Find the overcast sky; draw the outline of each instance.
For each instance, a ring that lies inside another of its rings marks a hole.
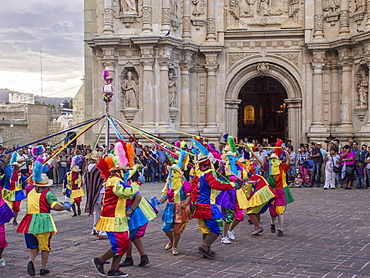
[[[40,94],[41,90],[40,57],[40,49],[42,50],[43,88],[44,96],[67,96],[74,97],[82,83],[83,73],[83,0],[1,0],[0,11],[0,87],[26,93]]]

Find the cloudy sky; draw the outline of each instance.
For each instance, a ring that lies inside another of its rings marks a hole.
[[[83,0],[1,0],[0,11],[0,88],[4,88],[25,93],[32,93],[40,95],[41,90],[40,49],[42,53],[42,62],[43,96],[59,96],[57,97],[69,96],[74,97],[82,83],[83,73]]]

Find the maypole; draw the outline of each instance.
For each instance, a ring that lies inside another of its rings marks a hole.
[[[109,141],[110,133],[109,135],[110,129],[110,123],[109,118],[110,120],[109,109],[109,105],[112,100],[114,92],[114,88],[112,85],[113,79],[110,75],[109,71],[108,70],[104,70],[102,76],[103,79],[105,83],[102,89],[102,92],[104,96],[103,99],[105,103],[105,114],[108,120],[106,122],[106,133],[105,144],[107,149],[107,153],[109,153]]]

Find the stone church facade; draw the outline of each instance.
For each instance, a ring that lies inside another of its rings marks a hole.
[[[136,126],[169,139],[178,139],[192,134],[208,137],[212,141],[218,141],[224,132],[239,137],[279,137],[292,140],[294,145],[309,141],[323,141],[329,138],[347,139],[352,136],[362,142],[368,142],[370,127],[369,96],[368,92],[370,53],[370,0],[360,0],[98,0],[85,0],[85,92],[84,101],[85,117],[90,118],[105,114],[101,91],[102,83],[101,74],[102,70],[109,70],[114,78],[115,94],[109,113]],[[181,134],[170,130],[179,130]]]

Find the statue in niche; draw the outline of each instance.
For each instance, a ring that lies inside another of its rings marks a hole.
[[[253,17],[254,16],[253,7],[256,1],[257,0],[245,0],[245,1],[247,5],[246,9],[244,11],[245,16],[249,17]]]
[[[137,9],[136,0],[120,0],[119,2],[120,10],[120,14],[131,15],[137,15]]]
[[[171,18],[178,19],[178,5],[176,0],[170,0],[170,4]]]
[[[174,77],[172,72],[169,72],[169,87],[168,85],[169,91],[169,107],[177,107],[177,89],[176,78]]]
[[[200,17],[199,16],[204,14],[204,0],[192,0],[192,5],[193,3],[194,7],[192,14],[196,17]]]
[[[259,0],[258,8],[258,12],[262,15],[265,16],[270,16],[271,11],[270,10],[271,0]]]
[[[340,8],[340,5],[338,0],[324,0],[323,5],[323,10],[328,12],[330,14],[335,14],[337,13],[337,9]]]
[[[132,77],[132,72],[128,71],[127,75],[127,79],[124,80],[122,85],[122,89],[124,96],[124,104],[125,108],[134,108],[138,109],[139,107],[139,98],[138,94],[137,85],[135,81]]]
[[[361,13],[366,12],[366,0],[357,0],[353,1],[355,2],[355,13]]]
[[[367,79],[368,79],[366,72],[363,68],[361,71],[361,78],[358,78],[356,86],[359,96],[360,106],[367,106],[368,102],[368,88],[369,84]]]

